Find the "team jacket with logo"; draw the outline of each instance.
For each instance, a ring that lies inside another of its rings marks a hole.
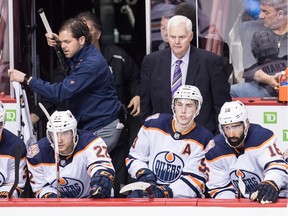
[[[157,178],[157,184],[162,185],[169,185],[173,192],[173,197],[203,197],[203,192],[205,188],[205,184],[206,178],[205,173],[204,154],[205,146],[213,137],[212,133],[198,124],[194,124],[190,131],[184,134],[176,133],[174,126],[173,114],[156,114],[155,115],[148,117],[139,131],[137,136],[130,150],[129,156],[126,160],[126,164],[129,172],[132,178],[136,178],[137,171],[142,168],[148,168],[154,172]]]
[[[211,141],[206,148],[206,155],[205,153],[207,170],[207,183],[208,191],[213,198],[234,198],[237,192],[239,176],[241,177],[246,187],[246,190],[244,195],[247,199],[258,183],[264,180],[273,180],[280,189],[285,189],[285,185],[287,185],[287,165],[283,158],[281,151],[277,148],[275,135],[271,131],[256,124],[251,124],[245,141],[243,152],[238,153],[226,143],[224,137],[220,134],[215,137],[214,141]]]
[[[91,133],[82,132],[78,130],[79,139],[74,151],[71,156],[59,156],[60,172],[60,187],[61,197],[70,198],[80,198],[89,197],[90,183],[91,178],[96,171],[101,170],[108,170],[114,175],[114,168],[111,162],[111,159],[107,152],[107,146],[101,138],[96,136]],[[54,150],[46,137],[40,140],[37,144],[31,146],[28,150],[27,159],[28,157],[28,168],[30,172],[30,181],[33,192],[36,193],[36,197],[39,198],[45,194],[51,192],[57,194],[56,173],[56,167],[54,154]]]
[[[0,136],[0,195],[7,196],[15,180],[15,158],[14,153],[18,145],[21,145],[21,157],[19,167],[19,181],[16,190],[13,192],[12,197],[18,198],[21,194],[23,192],[26,181],[27,173],[26,174],[27,168],[26,163],[26,152],[27,154],[25,143],[18,137],[11,132],[4,128]]]

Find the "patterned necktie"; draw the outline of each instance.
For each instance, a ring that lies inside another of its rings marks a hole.
[[[172,98],[173,96],[176,91],[182,84],[182,75],[180,65],[182,62],[182,60],[178,60],[177,59],[176,64],[173,77],[172,86],[171,88]]]

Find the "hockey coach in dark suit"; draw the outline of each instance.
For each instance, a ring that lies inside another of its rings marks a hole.
[[[191,20],[184,16],[180,15],[176,15],[169,19],[167,26],[168,37],[170,48],[150,53],[144,57],[141,69],[141,106],[140,119],[142,123],[149,116],[156,113],[172,113],[171,104],[173,92],[178,87],[185,84],[198,87],[203,97],[203,104],[200,113],[195,120],[216,135],[218,132],[218,115],[223,104],[227,101],[231,101],[230,88],[223,58],[211,52],[194,47],[189,43],[193,40],[192,24]]]

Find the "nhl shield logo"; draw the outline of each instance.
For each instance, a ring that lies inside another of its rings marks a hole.
[[[174,132],[174,137],[175,139],[179,139],[180,137],[180,133],[176,132],[175,134]]]

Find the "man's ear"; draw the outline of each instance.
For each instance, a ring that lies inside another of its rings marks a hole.
[[[249,119],[246,119],[247,128],[251,127],[250,126],[250,124]]]
[[[81,36],[79,39],[80,44],[83,45],[85,44],[86,40],[85,36]]]
[[[279,10],[278,13],[278,19],[282,19],[285,15],[284,16],[284,11],[283,10]]]
[[[192,41],[194,36],[194,32],[192,32],[190,36],[191,38],[190,39],[190,43]]]
[[[100,40],[100,38],[102,34],[102,32],[97,30],[96,31],[96,36],[97,40]]]

